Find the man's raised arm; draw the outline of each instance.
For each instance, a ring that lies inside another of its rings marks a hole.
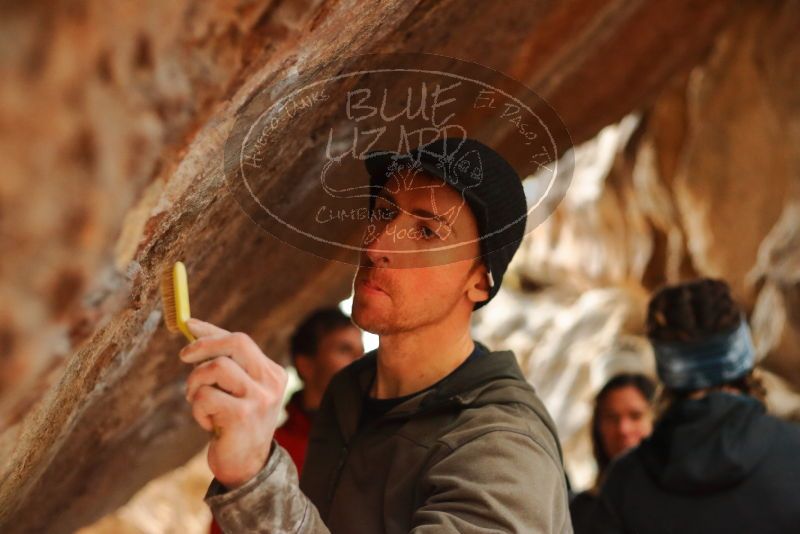
[[[296,468],[287,452],[279,445],[273,441],[271,454],[267,463],[261,471],[247,483],[233,490],[228,490],[216,480],[212,481],[204,500],[209,506],[217,522],[225,533],[298,533],[327,534],[329,531],[319,516],[317,509],[299,488]]]
[[[299,488],[296,469],[288,455],[273,439],[287,382],[287,375],[283,367],[269,359],[248,335],[241,333],[232,333],[206,322],[191,318],[186,324],[198,339],[183,348],[179,354],[183,362],[197,364],[188,378],[186,398],[192,404],[192,415],[201,427],[213,433],[208,452],[208,464],[215,477],[205,498],[219,524],[226,533],[249,532],[297,532],[328,533],[315,507]]]

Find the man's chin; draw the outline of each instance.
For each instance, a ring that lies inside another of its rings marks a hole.
[[[361,298],[356,295],[353,301],[351,316],[353,323],[363,330],[378,335],[386,334],[391,329],[390,320],[391,314],[390,310],[382,309],[386,307],[369,301],[369,299]]]

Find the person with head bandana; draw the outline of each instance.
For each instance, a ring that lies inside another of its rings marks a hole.
[[[667,533],[747,533],[772,534],[800,532],[800,426],[765,414],[764,390],[754,371],[755,352],[746,320],[731,296],[727,284],[719,280],[703,279],[661,289],[650,301],[647,320],[648,335],[653,346],[662,389],[658,419],[652,435],[612,464],[601,490],[602,511],[596,524],[596,532]]]

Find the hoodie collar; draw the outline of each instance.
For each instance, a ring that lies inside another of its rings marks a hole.
[[[668,410],[657,424],[653,434],[642,442],[638,450],[647,471],[663,488],[683,493],[692,493],[717,490],[735,485],[747,476],[766,455],[775,438],[775,430],[768,417],[764,417],[765,407],[757,400],[749,396],[722,392],[713,392],[700,399],[679,401]]]
[[[498,380],[509,379],[520,382],[526,388],[530,389],[512,351],[491,352],[482,344],[475,342],[477,347],[483,350],[484,354],[468,360],[439,382],[434,388],[423,391],[393,408],[382,417],[385,419],[406,418],[420,412],[447,405],[467,405],[472,403],[489,387]],[[356,433],[365,398],[375,376],[377,367],[377,349],[371,351],[342,371],[342,379],[337,382],[333,394],[336,415],[343,435],[347,442]]]

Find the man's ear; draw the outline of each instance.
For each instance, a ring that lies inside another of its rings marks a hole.
[[[313,358],[303,354],[297,354],[294,361],[295,368],[302,381],[305,383],[309,380],[313,373],[314,369],[314,365]]]
[[[467,282],[466,294],[469,300],[474,303],[482,302],[488,299],[490,290],[489,282],[487,274],[488,272],[484,263],[479,257],[470,270]]]

